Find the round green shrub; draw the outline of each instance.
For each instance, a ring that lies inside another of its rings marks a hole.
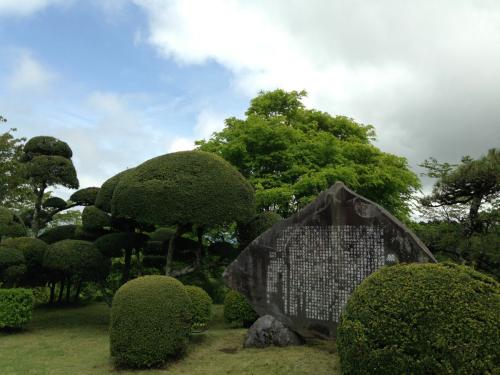
[[[101,230],[106,227],[111,227],[111,219],[109,215],[104,211],[94,206],[86,206],[82,212],[82,224],[84,229],[88,231],[92,231]]]
[[[55,156],[42,155],[38,156],[35,156],[25,164],[25,172],[32,182],[37,184],[56,185],[61,185],[68,188],[75,189],[79,188],[79,184],[74,166],[71,160],[61,156]]]
[[[37,155],[45,155],[60,156],[69,159],[72,157],[72,151],[67,143],[53,137],[47,136],[36,136],[27,141],[24,146],[23,150],[25,154],[30,156]]]
[[[234,290],[230,290],[226,295],[224,302],[224,320],[228,323],[233,327],[248,327],[252,325],[258,317],[256,312],[243,295]]]
[[[28,289],[17,288],[15,289],[0,289],[0,328],[20,328],[31,320],[34,304],[34,300],[32,291]]]
[[[9,268],[7,267],[23,264],[25,263],[25,258],[22,251],[18,249],[12,247],[6,246],[3,243],[0,247],[0,271]]]
[[[116,186],[121,179],[126,175],[134,169],[128,169],[113,176],[104,182],[97,194],[95,201],[95,206],[100,209],[106,212],[111,213],[111,203]]]
[[[30,237],[19,237],[15,238],[10,238],[5,240],[2,244],[8,247],[19,250],[23,253],[28,271],[28,272],[32,273],[36,273],[41,272],[41,268],[43,261],[44,255],[48,248],[48,245],[43,241],[39,239]]]
[[[172,236],[174,235],[175,231],[175,229],[162,227],[163,228],[158,228],[153,232],[149,234],[150,239],[151,241],[155,241],[162,242],[169,241]]]
[[[211,318],[211,314],[212,300],[206,291],[199,287],[190,285],[186,285],[185,288],[191,300],[192,326],[193,330],[201,330],[206,329],[207,325]]]
[[[261,234],[274,225],[274,224],[282,219],[280,215],[272,211],[266,211],[256,215],[249,221],[245,223],[239,223],[237,230],[238,239],[240,244],[240,248],[244,248],[248,245]]]
[[[337,335],[337,345],[344,374],[487,374],[500,370],[500,286],[496,281],[467,267],[450,264],[402,264],[383,268],[366,278],[350,297],[343,312]]]
[[[62,209],[66,207],[67,205],[65,201],[61,198],[57,197],[50,197],[43,202],[43,207],[48,208]]]
[[[132,367],[152,367],[161,365],[170,359],[183,353],[187,346],[191,328],[191,303],[190,298],[182,283],[172,277],[164,276],[144,276],[130,281],[123,285],[116,293],[113,299],[111,311],[110,346],[111,355],[119,366]]]
[[[26,235],[26,228],[24,224],[20,218],[8,209],[4,207],[0,207],[0,239],[5,236],[6,237],[17,237]]]
[[[80,205],[87,206],[89,206],[94,205],[97,195],[100,189],[101,188],[95,187],[87,187],[89,188],[84,188],[77,191],[70,196],[70,201],[71,201]]]
[[[151,159],[129,171],[120,178],[114,190],[111,203],[113,217],[133,219],[138,222],[159,225],[195,224],[208,226],[247,220],[254,214],[254,192],[252,187],[236,169],[217,155],[200,151],[187,151],[168,154]]]
[[[51,244],[60,241],[68,239],[73,239],[75,236],[75,231],[77,226],[73,224],[69,224],[67,225],[63,225],[48,229],[38,236],[38,238],[48,244]]]

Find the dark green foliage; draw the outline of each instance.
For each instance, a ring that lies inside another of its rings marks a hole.
[[[75,231],[78,226],[71,224],[67,225],[64,225],[52,228],[47,230],[38,237],[48,244],[51,244],[60,241],[68,239],[73,239],[75,236]]]
[[[93,242],[99,238],[100,237],[110,232],[104,229],[90,230],[85,229],[82,225],[77,225],[75,229],[74,236],[72,239],[82,240],[87,241]]]
[[[72,156],[72,151],[68,144],[53,137],[47,136],[38,136],[30,139],[25,145],[23,150],[27,157],[31,159],[33,156],[42,155],[47,155],[60,156],[64,158],[70,159]]]
[[[143,263],[142,263],[144,268],[155,268],[159,270],[163,270],[165,266],[165,264],[166,256],[158,255],[145,255],[143,258]]]
[[[18,288],[19,289],[0,289],[0,328],[20,328],[31,320],[34,303],[33,294],[31,290]]]
[[[220,269],[212,267],[208,270],[201,270],[194,273],[189,274],[181,276],[178,279],[182,282],[187,285],[194,285],[199,287],[206,291],[211,298],[214,303],[219,304],[223,304],[227,293],[228,289],[223,280],[221,276],[224,269]]]
[[[101,188],[95,187],[87,187],[89,188],[84,188],[77,191],[70,196],[70,201],[79,204],[77,205],[88,206],[94,205],[98,193],[100,189]]]
[[[50,245],[44,256],[43,265],[51,274],[50,278],[54,280],[58,280],[62,277],[70,276],[79,269],[81,260],[79,245],[82,244],[84,247],[92,244],[84,241],[68,239],[56,242]]]
[[[1,244],[7,247],[19,250],[23,253],[27,270],[26,275],[27,279],[25,281],[30,285],[42,279],[42,266],[44,255],[48,248],[48,245],[43,241],[39,239],[28,237],[19,237],[17,238],[11,238],[6,240]]]
[[[164,243],[159,241],[147,241],[147,242],[144,247],[144,254],[154,256],[158,256],[160,255],[164,256],[166,255],[166,251],[164,247]]]
[[[191,300],[192,326],[193,330],[202,330],[206,328],[209,321],[210,321],[211,315],[212,300],[205,290],[199,287],[190,285],[186,285],[185,288]]]
[[[183,285],[176,279],[165,276],[145,276],[130,281],[121,287],[114,296],[111,311],[110,344],[111,354],[118,366],[135,367],[148,367],[159,366],[182,353],[186,350],[191,327],[191,301]]]
[[[224,302],[224,320],[228,323],[233,327],[248,327],[252,325],[258,317],[258,316],[253,308],[248,302],[244,296],[234,290],[230,290],[226,295]]]
[[[98,238],[95,242],[96,246],[103,255],[107,257],[119,257],[123,255],[123,250],[141,249],[145,244],[148,238],[146,235],[140,233],[128,232],[120,232],[118,233],[113,233],[107,234]]]
[[[254,213],[254,196],[252,187],[248,184],[242,175],[228,163],[218,156],[209,153],[198,151],[188,151],[169,154],[154,158],[145,162],[122,176],[114,190],[111,207],[113,216],[120,218],[132,218],[138,222],[161,225],[182,224],[194,224],[208,226],[232,222],[236,220],[245,221]]]
[[[46,208],[64,209],[67,205],[65,201],[61,198],[57,197],[50,197],[43,202],[43,207]]]
[[[111,226],[111,219],[109,215],[104,211],[94,206],[86,206],[82,213],[82,224],[84,229],[88,231],[93,231],[100,230],[103,228]]]
[[[265,211],[254,216],[249,222],[245,223],[240,223],[237,230],[239,243],[240,243],[240,248],[244,249],[247,246],[256,238],[265,231],[270,228],[277,222],[283,218],[280,215],[272,211]]]
[[[121,178],[132,171],[132,169],[128,169],[121,172],[110,178],[104,182],[99,191],[96,197],[95,202],[95,206],[106,212],[111,213],[111,203],[116,186],[121,179]]]
[[[20,250],[2,245],[0,245],[0,280],[8,287],[12,287],[19,283],[21,279],[26,272],[25,258],[23,254]]]
[[[79,183],[77,178],[76,171],[71,160],[60,156],[41,155],[33,157],[30,161],[25,164],[25,170],[27,178],[31,180],[33,184],[39,185],[44,184],[47,186],[54,185],[61,185],[70,188],[75,189],[79,187]]]
[[[169,241],[172,236],[174,235],[175,231],[175,229],[169,228],[157,228],[155,231],[149,234],[151,242],[152,241],[157,241],[162,242]]]
[[[15,237],[24,236],[26,233],[26,229],[23,223],[19,217],[6,208],[0,206],[0,240],[3,236],[8,237]]]
[[[337,337],[337,345],[344,374],[484,374],[499,371],[500,355],[500,285],[492,279],[468,267],[449,264],[412,264],[385,267],[364,280],[349,299],[339,325]]]
[[[239,252],[231,243],[225,242],[215,242],[211,244],[210,244],[208,248],[208,252],[211,256],[214,255],[222,258],[223,259],[232,260],[236,258],[239,254]]]

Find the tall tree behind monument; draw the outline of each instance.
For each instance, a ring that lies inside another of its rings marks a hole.
[[[325,112],[305,108],[303,102],[306,92],[276,90],[269,92],[262,92],[252,100],[244,119],[228,118],[222,131],[213,134],[210,139],[196,142],[201,150],[218,154],[235,166],[255,188],[257,205],[260,211],[272,210],[286,218],[315,199],[318,194],[338,181],[342,181],[356,191],[381,205],[400,218],[405,220],[409,213],[408,202],[413,193],[420,185],[418,178],[409,168],[406,159],[381,151],[372,144],[375,134],[373,126],[360,124],[345,116],[333,116]]]

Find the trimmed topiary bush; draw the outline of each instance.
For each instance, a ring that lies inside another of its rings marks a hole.
[[[191,300],[192,326],[193,330],[198,331],[206,329],[207,325],[211,318],[211,314],[212,300],[206,291],[199,287],[190,285],[186,285],[185,288]]]
[[[30,158],[37,155],[54,155],[63,157],[69,159],[72,157],[72,151],[67,143],[53,137],[49,136],[36,136],[27,141],[25,145],[23,150],[26,155],[24,157]]]
[[[450,264],[402,264],[380,269],[362,282],[347,302],[338,330],[337,345],[344,374],[487,374],[500,370],[500,286],[496,281],[467,267]]]
[[[20,328],[25,324],[31,320],[34,303],[33,292],[29,289],[25,289],[20,288],[16,289],[0,289],[0,328]]]
[[[128,169],[121,172],[110,178],[104,182],[97,194],[95,201],[95,206],[100,209],[106,212],[111,213],[111,203],[116,186],[121,179],[126,175],[134,169]]]
[[[94,205],[97,195],[100,189],[101,188],[95,187],[87,187],[89,188],[84,188],[77,191],[70,196],[70,201],[79,204],[77,205],[88,206]]]
[[[145,244],[148,238],[147,236],[141,233],[129,232],[120,232],[116,233],[107,234],[98,238],[94,243],[104,256],[109,257],[119,257],[123,255],[123,250],[141,249]]]
[[[130,281],[123,285],[116,293],[113,299],[111,313],[110,344],[110,351],[117,365],[128,367],[152,367],[161,365],[170,359],[183,353],[187,346],[191,328],[191,300],[183,284],[174,278],[166,276],[144,276]]]
[[[8,287],[12,287],[17,285],[25,274],[26,272],[25,258],[23,254],[20,250],[2,245],[0,245],[0,280]]]
[[[50,197],[43,202],[43,207],[46,208],[62,209],[66,207],[67,205],[65,201],[61,198],[57,197]]]
[[[73,239],[75,236],[75,231],[77,226],[73,224],[69,224],[67,225],[63,225],[52,228],[47,230],[41,234],[38,238],[48,244],[51,244],[60,241],[68,239]]]
[[[83,228],[87,231],[92,231],[101,230],[105,227],[111,227],[111,219],[109,215],[104,211],[94,206],[87,206],[83,209],[82,216],[82,222]]]
[[[48,248],[48,245],[42,240],[30,237],[18,237],[16,238],[11,238],[6,240],[1,244],[7,247],[19,250],[23,253],[27,269],[31,280],[37,280],[41,277],[43,259],[44,255]]]
[[[230,290],[226,295],[224,302],[224,320],[232,327],[250,327],[254,323],[258,316],[254,309],[248,302],[244,296],[236,291]]]

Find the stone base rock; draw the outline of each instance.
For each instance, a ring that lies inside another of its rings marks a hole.
[[[244,348],[252,347],[263,348],[272,345],[283,347],[283,346],[300,345],[303,343],[302,338],[294,332],[285,326],[277,319],[270,315],[264,315],[257,320],[249,329],[244,344]]]

